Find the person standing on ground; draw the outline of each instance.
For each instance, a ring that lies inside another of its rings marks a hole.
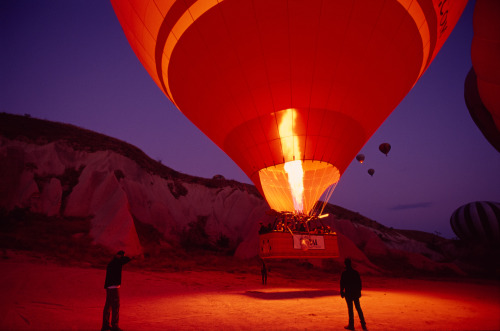
[[[351,258],[346,258],[344,262],[346,267],[346,269],[342,272],[340,282],[340,293],[342,298],[345,298],[348,308],[349,324],[344,328],[350,330],[354,330],[354,322],[353,303],[356,308],[361,324],[363,330],[367,330],[366,324],[359,300],[361,296],[361,292],[362,286],[361,279],[359,273],[354,269],[352,267]]]
[[[261,273],[262,277],[262,283],[263,285],[267,285],[267,268],[264,261],[262,263]]]
[[[119,321],[119,312],[120,304],[119,289],[121,284],[122,266],[130,261],[132,259],[126,256],[124,251],[120,250],[107,265],[106,275],[104,287],[106,290],[106,299],[103,314],[102,331],[108,330],[121,331],[118,325]],[[110,310],[112,314],[111,325],[110,324]]]

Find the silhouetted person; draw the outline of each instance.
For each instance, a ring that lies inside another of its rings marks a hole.
[[[261,270],[262,280],[262,284],[265,285],[267,284],[267,269],[265,264],[263,261]]]
[[[103,313],[102,331],[107,330],[119,331],[121,330],[118,325],[119,321],[119,312],[120,304],[119,289],[121,284],[122,266],[130,261],[132,259],[124,255],[124,251],[119,251],[109,263],[107,266],[104,288],[106,289],[106,300]],[[110,324],[110,310],[112,314],[111,325]]]
[[[354,322],[353,303],[356,308],[363,330],[366,330],[366,324],[362,310],[360,304],[359,299],[361,295],[362,284],[360,276],[358,272],[352,268],[351,259],[347,258],[344,261],[346,268],[342,273],[340,283],[340,289],[341,297],[345,298],[348,308],[349,324],[344,328],[350,330],[354,330]]]

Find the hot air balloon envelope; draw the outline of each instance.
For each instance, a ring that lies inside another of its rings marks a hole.
[[[496,125],[491,113],[489,111],[484,105],[479,94],[477,83],[477,77],[472,67],[467,76],[464,85],[464,93],[465,101],[471,117],[484,136],[493,147],[500,153],[500,129]]]
[[[318,0],[218,0],[110,0],[128,40],[139,59],[157,84],[171,101],[203,132],[235,161],[254,183],[273,209],[308,214],[327,187],[333,187],[360,149],[409,91],[430,64],[454,27],[468,0],[441,1],[425,0],[324,1]]]
[[[379,149],[384,155],[385,153],[386,157],[391,149],[391,145],[388,143],[383,143],[379,145]]]
[[[481,102],[489,113],[493,121],[492,125],[496,128],[496,147],[498,150],[498,135],[500,135],[500,48],[500,1],[490,0],[476,0],[474,9],[473,20],[473,31],[474,31],[471,48],[471,58],[473,67],[477,77],[475,83]]]
[[[470,71],[466,78],[464,95],[466,104],[472,118],[485,137],[490,143],[494,147],[500,152],[500,46],[500,1],[486,0],[476,0],[474,9],[473,24],[474,32],[471,49],[471,58],[473,67]]]
[[[454,211],[450,219],[450,222],[453,230],[456,235],[463,240],[474,242],[481,242],[500,245],[500,203],[487,201],[478,201],[466,204]]]
[[[360,163],[363,163],[365,159],[365,156],[363,154],[359,154],[356,156],[356,160]]]

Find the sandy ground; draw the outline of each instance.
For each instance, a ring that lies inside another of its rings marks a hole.
[[[130,271],[125,265],[121,291],[120,327],[126,330],[342,330],[347,323],[347,308],[344,300],[340,298],[338,290],[338,274],[329,279],[312,281],[304,279],[296,280],[270,273],[267,287],[260,284],[260,275],[247,273],[215,272],[152,272]],[[16,256],[0,260],[0,330],[100,330],[105,293],[103,286],[105,270],[77,267],[64,267],[52,263],[23,256]],[[361,302],[369,330],[500,330],[500,282],[485,281],[397,279],[365,276],[363,295]],[[355,312],[356,330],[361,328]]]

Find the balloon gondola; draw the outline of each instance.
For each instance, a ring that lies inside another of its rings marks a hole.
[[[259,234],[259,256],[263,259],[292,259],[315,258],[335,258],[339,256],[339,252],[336,232],[328,226],[326,226],[321,222],[321,218],[329,215],[315,216],[298,215],[293,213],[276,213],[276,217],[274,221],[266,226],[262,225]]]

